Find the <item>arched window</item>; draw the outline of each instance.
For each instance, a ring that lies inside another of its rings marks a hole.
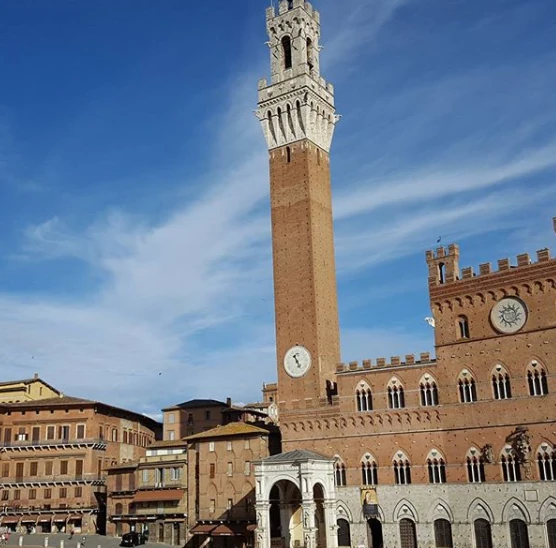
[[[429,480],[429,483],[434,484],[439,484],[446,483],[446,465],[444,460],[438,451],[434,450],[429,453],[427,460],[427,464]]]
[[[361,462],[362,485],[378,485],[378,466],[374,458],[368,453],[364,455],[364,456]]]
[[[551,519],[546,523],[547,530],[548,548],[556,548],[556,519]]]
[[[344,463],[339,459],[335,464],[335,486],[346,486],[347,484],[346,467]]]
[[[371,411],[373,408],[373,402],[371,389],[369,387],[366,383],[362,382],[358,387],[356,391],[356,403],[358,411]]]
[[[537,459],[539,475],[539,479],[542,481],[556,481],[556,451],[547,444],[541,444],[537,453]]]
[[[399,526],[400,528],[400,532],[401,548],[417,548],[417,544],[416,529],[415,524],[412,520],[408,519],[402,519]]]
[[[532,396],[542,396],[548,394],[548,384],[546,372],[542,366],[535,361],[533,361],[528,368],[527,375],[529,394]]]
[[[349,522],[345,519],[341,518],[337,520],[338,529],[337,533],[338,541],[338,546],[341,547],[347,546],[351,546],[351,542],[350,527]]]
[[[403,452],[397,452],[393,460],[393,467],[395,483],[397,485],[404,485],[411,484],[411,465],[409,460]]]
[[[118,440],[118,433],[117,429],[113,428],[112,431],[112,440],[113,442],[117,442]]]
[[[404,389],[400,382],[395,378],[390,380],[387,391],[388,391],[388,407],[391,409],[397,409],[404,408],[405,406]]]
[[[292,55],[291,38],[288,36],[284,36],[282,39],[282,45],[284,64],[284,69],[292,69]]]
[[[527,524],[523,520],[515,519],[510,521],[510,532],[511,548],[529,548],[529,541]]]
[[[506,446],[503,451],[501,458],[501,463],[503,478],[504,482],[514,482],[521,481],[521,470],[520,466],[519,461],[513,450],[510,446]]]
[[[493,548],[491,528],[490,524],[487,520],[483,519],[478,519],[474,521],[475,543],[476,548]]]
[[[484,460],[479,450],[475,448],[471,448],[468,452],[466,457],[467,467],[467,471],[468,479],[469,483],[480,483],[485,482],[485,473]]]
[[[420,384],[420,401],[422,406],[436,406],[439,402],[437,385],[434,379],[428,374],[427,374],[422,377]]]
[[[444,519],[438,519],[434,521],[435,544],[436,548],[453,548],[453,544],[452,529],[451,524],[448,520]]]
[[[286,157],[287,163],[291,163],[291,149],[288,145],[286,148]]]
[[[457,322],[457,335],[458,339],[469,339],[470,337],[469,325],[468,318],[462,315],[458,317]]]
[[[306,43],[307,58],[307,62],[308,68],[310,72],[312,71],[314,67],[313,56],[313,46],[311,38],[307,38]]]
[[[494,398],[498,400],[503,399],[508,399],[512,397],[511,391],[511,387],[510,378],[507,372],[501,365],[497,365],[492,373],[492,382],[493,392]]]
[[[115,506],[115,512],[114,510],[115,515],[121,515],[123,512],[123,507],[122,503],[116,503]]]
[[[459,396],[461,403],[469,403],[476,402],[477,398],[476,385],[473,377],[467,370],[463,370],[458,380]]]

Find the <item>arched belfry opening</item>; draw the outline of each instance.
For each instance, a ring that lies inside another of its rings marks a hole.
[[[284,69],[292,69],[292,49],[291,38],[288,36],[284,36],[282,39],[282,45],[284,65]]]
[[[256,533],[256,548],[267,548],[278,546],[285,548],[338,548],[336,506],[336,497],[334,481],[334,459],[305,450],[296,450],[291,452],[272,456],[255,463],[257,528]]]

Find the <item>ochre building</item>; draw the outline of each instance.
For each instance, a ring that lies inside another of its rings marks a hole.
[[[431,312],[429,322],[434,328],[436,353],[370,359],[347,364],[341,363],[330,174],[330,147],[336,121],[333,86],[319,74],[320,24],[318,12],[305,0],[283,0],[266,10],[271,64],[271,81],[260,80],[258,114],[269,151],[278,384],[276,394],[285,454],[280,459],[262,459],[257,465],[257,541],[259,548],[306,546],[353,546],[373,548],[466,547],[556,548],[556,383],[554,362],[556,354],[556,262],[545,248],[532,258],[525,254],[477,268],[460,268],[459,247],[454,245],[426,253]]]
[[[37,378],[29,386],[43,387],[45,396],[55,391],[55,397],[0,404],[1,443],[0,448],[0,497],[3,510],[0,524],[12,531],[29,532],[54,532],[74,530],[85,533],[104,532],[106,515],[106,467],[117,463],[136,459],[145,454],[145,449],[162,433],[159,423],[143,415],[98,402],[64,395]]]

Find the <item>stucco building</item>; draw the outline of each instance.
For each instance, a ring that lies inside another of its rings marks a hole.
[[[437,352],[341,363],[330,176],[330,147],[336,122],[333,86],[320,75],[320,20],[318,12],[305,0],[283,0],[266,11],[271,65],[271,81],[260,80],[257,112],[269,150],[278,388],[265,388],[265,398],[272,393],[278,404],[284,452],[281,463],[266,459],[257,464],[258,547],[303,545],[307,547],[346,545],[374,548],[457,547],[556,547],[556,382],[553,363],[556,350],[556,263],[547,248],[539,251],[533,261],[527,254],[499,260],[496,267],[460,268],[458,245],[427,252],[428,285]]]

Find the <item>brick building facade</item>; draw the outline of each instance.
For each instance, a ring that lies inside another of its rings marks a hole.
[[[0,497],[4,511],[1,525],[13,530],[47,532],[73,529],[85,533],[104,532],[106,513],[106,479],[105,468],[118,462],[137,459],[160,434],[160,426],[156,421],[136,413],[94,401],[66,396],[59,393],[58,397],[0,404],[1,443],[0,448]]]
[[[282,478],[274,465],[269,476],[264,459],[260,466],[260,488],[257,493],[259,548],[297,543],[307,547],[345,545],[374,548],[467,547],[555,548],[556,544],[556,382],[553,362],[556,351],[556,263],[547,249],[541,250],[533,263],[525,253],[515,261],[499,260],[496,270],[486,263],[477,272],[459,266],[459,248],[455,245],[427,252],[428,282],[437,354],[373,359],[343,365],[340,354],[329,163],[330,145],[336,120],[332,86],[319,75],[320,18],[307,0],[283,0],[266,11],[271,58],[271,81],[260,80],[258,114],[269,150],[278,376],[277,398],[284,450]],[[325,462],[316,455],[333,458],[334,488],[326,488],[327,475],[307,475],[307,470]],[[293,467],[295,451],[305,450],[305,469]],[[336,529],[334,540],[323,533]],[[277,504],[282,516],[272,515]],[[335,517],[329,512],[334,503]]]

